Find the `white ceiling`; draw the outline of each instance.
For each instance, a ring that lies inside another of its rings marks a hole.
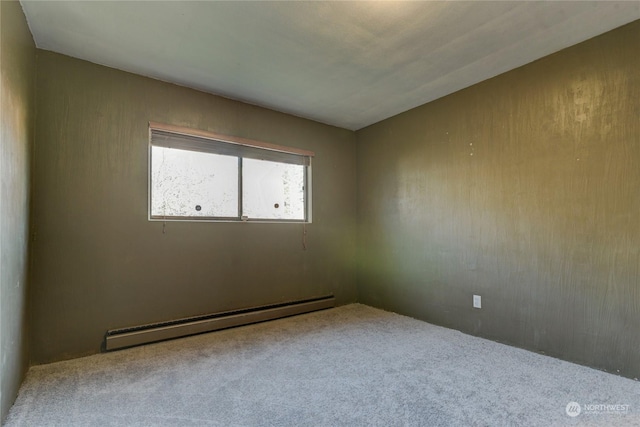
[[[640,18],[640,2],[523,2],[519,1],[487,2],[403,2],[352,2],[298,1],[294,2],[134,1],[23,1],[22,4],[37,47],[112,67],[202,90],[349,129],[356,130],[481,81]]]

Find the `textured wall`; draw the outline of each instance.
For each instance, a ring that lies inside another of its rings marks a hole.
[[[5,417],[17,394],[18,389],[28,366],[28,289],[27,284],[30,169],[30,156],[33,137],[35,58],[35,46],[19,3],[11,1],[0,1],[0,40],[1,44],[0,73],[0,127],[1,131],[0,158],[0,374],[0,424]]]
[[[633,377],[640,377],[640,166],[640,51],[640,20],[626,26],[372,126],[358,132],[358,209],[360,254],[359,295],[362,302],[482,336]],[[472,308],[472,294],[482,295],[483,308],[479,310]]]
[[[355,261],[356,214],[355,133],[44,51],[38,51],[37,112],[33,213],[34,243],[32,349],[34,364],[97,353],[108,329],[335,293],[340,304],[356,300]],[[312,150],[316,153],[313,166],[313,224],[308,225],[308,250],[302,250],[302,224],[212,223],[169,222],[163,235],[163,223],[147,221],[148,121],[173,124]]]

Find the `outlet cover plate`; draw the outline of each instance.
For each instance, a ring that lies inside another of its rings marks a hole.
[[[481,296],[477,295],[473,295],[473,307],[476,308],[480,309],[481,307]]]

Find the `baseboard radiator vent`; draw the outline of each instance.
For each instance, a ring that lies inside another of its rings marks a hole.
[[[327,296],[318,298],[232,311],[175,320],[107,331],[105,341],[105,349],[109,351],[154,342],[176,338],[271,320],[305,313],[335,307],[335,296]]]

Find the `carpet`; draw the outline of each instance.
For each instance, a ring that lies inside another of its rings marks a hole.
[[[355,304],[303,315],[30,368],[5,426],[398,426],[640,426],[640,382],[469,335],[363,305]]]

